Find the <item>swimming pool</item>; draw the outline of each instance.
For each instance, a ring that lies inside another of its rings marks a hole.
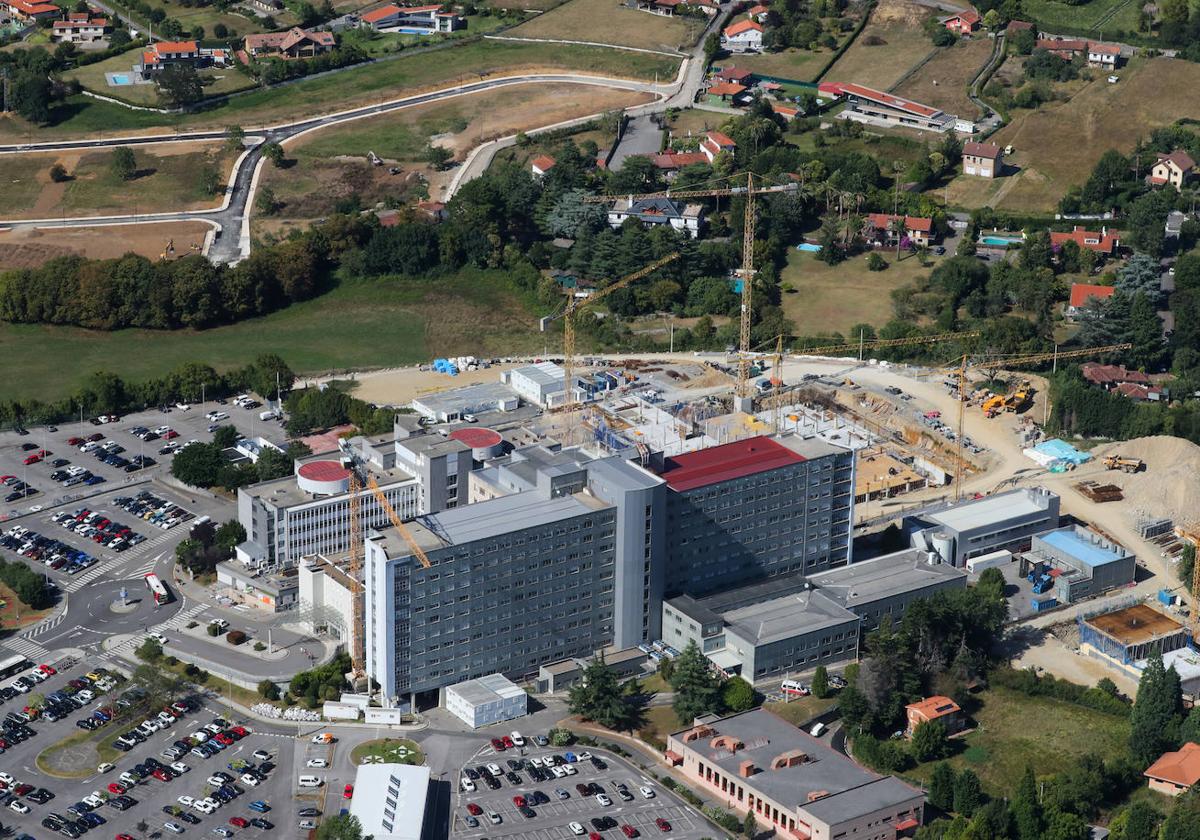
[[[118,73],[108,73],[108,77],[110,85],[117,86],[126,86],[131,84],[128,74]]]
[[[1006,236],[992,236],[986,235],[981,237],[980,242],[985,245],[996,247],[1007,247],[1015,244],[1019,244],[1022,240],[1022,237],[1018,236],[1004,237]]]
[[[801,243],[796,246],[797,250],[804,252],[819,252],[821,248],[820,244],[805,243]]]

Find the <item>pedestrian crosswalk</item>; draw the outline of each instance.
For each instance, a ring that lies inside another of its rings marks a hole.
[[[4,647],[11,649],[15,653],[36,661],[46,661],[49,657],[49,651],[39,644],[29,639],[22,637],[10,637],[3,642]]]
[[[65,590],[69,594],[77,591],[103,575],[123,562],[123,558],[115,558],[96,565],[74,578],[66,585]]]
[[[142,643],[146,635],[152,632],[165,633],[170,630],[182,626],[208,608],[206,604],[201,603],[191,605],[165,621],[151,627],[143,634],[131,636],[109,650],[110,654],[121,655],[130,652]]]
[[[159,545],[172,538],[176,533],[184,533],[178,529],[172,529],[166,532],[161,531],[155,534],[150,534],[144,542],[132,547],[125,552],[125,556],[138,556],[147,552]]]
[[[59,626],[65,618],[66,614],[64,610],[40,623],[23,634],[23,637],[30,639],[43,635]]]

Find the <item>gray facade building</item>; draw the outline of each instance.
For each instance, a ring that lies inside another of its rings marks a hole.
[[[945,563],[962,568],[968,559],[1001,549],[1026,550],[1033,536],[1058,527],[1059,519],[1059,496],[1043,488],[1020,488],[979,499],[944,505],[906,516],[904,520],[904,528],[914,548],[936,551]]]
[[[1054,592],[1060,604],[1069,604],[1090,597],[1096,596],[1133,582],[1136,574],[1136,557],[1121,546],[1086,528],[1071,526],[1035,536],[1026,559],[1032,562],[1042,561],[1055,571]]]
[[[815,438],[784,436],[778,438],[756,437],[666,459],[661,474],[670,489],[667,502],[668,538],[664,590],[667,595],[686,594],[698,596],[759,579],[793,573],[809,574],[849,563],[854,485],[854,458],[851,451]]]

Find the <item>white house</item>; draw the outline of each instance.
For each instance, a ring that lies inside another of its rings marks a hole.
[[[741,20],[725,28],[722,34],[722,47],[732,52],[761,52],[763,47],[763,29],[762,25],[752,20]]]
[[[628,218],[636,218],[644,225],[661,225],[666,224],[677,230],[686,231],[693,239],[698,237],[703,218],[703,207],[698,204],[688,204],[681,210],[676,202],[669,198],[626,198],[617,200],[608,214],[608,223],[614,228],[619,228]]]

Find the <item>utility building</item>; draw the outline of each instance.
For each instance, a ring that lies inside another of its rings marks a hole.
[[[1086,528],[1070,526],[1033,537],[1030,550],[1026,556],[1027,563],[1041,563],[1053,578],[1055,595],[1059,603],[1068,604],[1090,597],[1096,596],[1133,582],[1135,578],[1136,564],[1135,556],[1119,545]]]
[[[963,567],[968,559],[1003,549],[1024,551],[1029,548],[1033,536],[1059,527],[1059,496],[1043,488],[1020,488],[977,499],[937,506],[905,517],[903,526],[913,547],[936,552],[943,561],[957,567]]]
[[[521,717],[527,713],[527,693],[501,674],[491,674],[482,677],[466,681],[447,687],[445,693],[445,708],[473,729],[488,725]]]

